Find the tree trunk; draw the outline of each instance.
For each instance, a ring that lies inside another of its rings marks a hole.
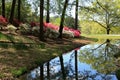
[[[12,24],[14,16],[14,12],[15,8],[16,0],[13,0],[11,10],[10,19],[9,17],[9,22]]]
[[[43,27],[44,29],[43,24],[43,18],[44,6],[44,0],[40,0],[40,27],[39,32],[40,30],[39,39],[42,41],[44,41],[44,34]]]
[[[57,37],[62,39],[62,34],[64,21],[65,14],[68,3],[68,0],[65,0],[64,8],[62,13],[60,25],[59,32],[59,36]]]
[[[49,23],[50,21],[49,13],[49,9],[50,3],[49,5],[50,0],[47,0],[47,11],[46,22]]]
[[[107,32],[108,36],[110,32],[110,27],[108,25],[107,27]]]
[[[2,16],[5,17],[5,0],[2,0]]]
[[[21,0],[18,0],[18,19],[20,22],[20,17],[21,13],[20,9],[21,7]]]
[[[78,2],[80,1],[76,0],[76,4],[75,17],[75,28],[77,31],[78,27]]]

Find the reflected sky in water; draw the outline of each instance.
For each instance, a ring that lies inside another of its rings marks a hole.
[[[119,53],[120,49],[117,46],[119,46],[118,42],[116,46],[115,43],[114,45],[109,42],[107,44],[106,42],[103,44],[92,44],[81,47],[77,52],[78,52],[77,58],[78,62],[78,80],[118,80],[115,75],[115,71],[117,68],[115,64],[115,61],[114,54]],[[75,80],[75,54],[73,49],[72,51],[64,54],[63,57],[65,71],[67,79],[68,80]],[[50,61],[50,79],[53,80],[63,80],[62,77],[61,65],[60,62],[59,57],[56,57],[56,58]],[[40,67],[37,68],[27,75],[27,80],[35,80],[35,78],[39,78],[40,74]],[[44,67],[44,74],[45,80],[47,80],[47,65],[45,62]]]

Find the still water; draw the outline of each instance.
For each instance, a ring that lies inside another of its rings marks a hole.
[[[106,40],[102,43],[100,43],[90,44],[82,47],[78,49],[77,48],[76,58],[75,55],[75,50],[69,51],[71,52],[66,53],[59,57],[57,57],[54,59],[48,62],[43,65],[44,75],[44,80],[118,80],[116,74],[116,70],[120,69],[120,67],[119,67],[115,65],[120,63],[117,63],[117,60],[115,55],[120,56],[117,54],[120,54],[120,42],[119,40],[109,41],[111,40]],[[33,70],[27,75],[26,79],[29,80],[39,80],[40,72],[40,67],[37,68]],[[48,65],[49,63],[49,67],[48,69]],[[50,73],[47,73],[48,72]]]

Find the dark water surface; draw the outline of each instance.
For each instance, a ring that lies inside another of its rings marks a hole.
[[[118,80],[115,71],[119,68],[116,65],[116,60],[115,55],[118,54],[120,54],[120,42],[119,40],[115,40],[111,41],[107,40],[102,43],[98,43],[92,44],[87,45],[80,48],[76,51],[78,53],[76,54],[75,55],[75,50],[73,50],[70,52],[66,53],[59,57],[57,57],[49,62],[48,62],[43,65],[44,69],[44,80],[77,80]],[[27,75],[26,80],[41,80],[39,79],[40,73],[40,66],[32,71]],[[116,55],[118,56],[120,55]],[[49,66],[49,70],[48,68]],[[47,73],[48,72],[50,73]]]

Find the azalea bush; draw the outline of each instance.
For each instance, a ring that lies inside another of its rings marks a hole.
[[[0,15],[0,25],[7,25],[8,21],[7,23],[7,19]]]
[[[30,22],[31,27],[38,26],[39,26],[39,23],[37,22]]]
[[[14,32],[18,29],[16,27],[10,24],[7,25],[7,31],[8,29],[9,33],[16,33]]]
[[[50,38],[57,38],[59,34],[57,30],[54,30],[50,28],[46,28],[45,35],[45,37]]]
[[[21,23],[19,27],[19,29],[20,33],[25,34],[31,34],[31,30],[32,30],[29,24],[25,23]]]
[[[36,26],[32,27],[32,34],[35,36],[39,36],[39,31],[40,27],[39,26]]]
[[[81,33],[80,32],[79,30],[74,30],[76,29],[69,28],[65,26],[63,29],[63,37],[79,37]],[[58,32],[59,28],[58,26],[54,25],[51,23],[44,23],[44,26],[47,28],[49,28]]]
[[[63,30],[63,37],[68,38],[73,38],[74,36],[73,32],[69,31]]]
[[[0,15],[0,27],[1,29],[8,24],[7,19]]]
[[[51,23],[44,23],[44,25],[47,29],[48,28],[55,30],[59,30],[59,27]]]
[[[44,27],[45,35],[46,37],[53,38],[54,36],[54,38],[58,37],[59,33],[58,30],[59,32],[59,26],[55,25],[51,23],[45,23],[44,21]],[[79,37],[81,33],[79,32],[81,31],[70,28],[66,26],[63,28],[63,37],[67,37],[65,38],[72,37]],[[37,22],[31,22],[30,24],[32,28],[32,30],[34,34],[38,34],[39,32],[39,25],[41,25]]]
[[[19,27],[22,22],[17,19],[14,18],[13,21],[13,25],[17,27]]]

